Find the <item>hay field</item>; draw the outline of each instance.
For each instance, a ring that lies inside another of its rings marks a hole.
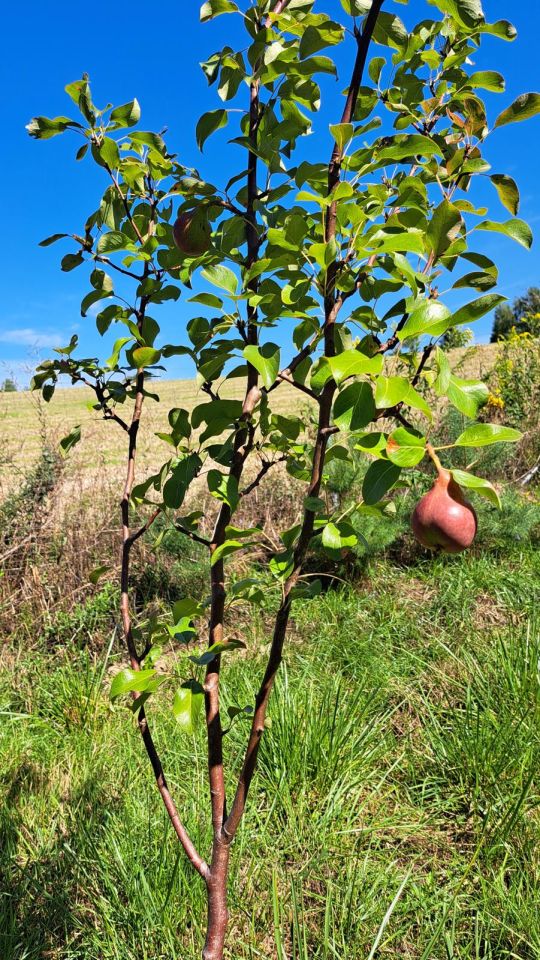
[[[82,429],[82,440],[70,455],[67,467],[68,475],[93,474],[97,472],[114,473],[114,467],[123,462],[125,455],[125,436],[114,423],[105,421],[90,407],[95,398],[88,388],[66,387],[57,389],[51,402],[45,404],[38,392],[22,391],[14,393],[0,393],[0,497],[16,487],[21,478],[34,464],[45,439],[53,447],[78,423]],[[174,406],[190,410],[206,396],[198,389],[195,380],[155,380],[152,390],[160,396],[161,404],[148,400],[144,412],[144,425],[140,434],[138,461],[141,474],[148,472],[167,458],[170,448],[154,434],[167,430],[166,411]],[[496,354],[496,345],[484,345],[452,352],[452,364],[461,377],[483,376],[493,365]],[[309,400],[287,384],[283,384],[272,395],[272,410],[283,413],[302,410]],[[241,398],[242,380],[225,382],[220,392],[224,398]],[[128,413],[128,403],[123,409],[124,418]]]

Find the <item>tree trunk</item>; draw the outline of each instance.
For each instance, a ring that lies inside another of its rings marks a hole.
[[[208,913],[206,941],[202,955],[202,960],[223,960],[223,953],[228,921],[227,896],[227,884],[230,846],[218,838],[214,844],[214,851],[207,883],[207,897]]]

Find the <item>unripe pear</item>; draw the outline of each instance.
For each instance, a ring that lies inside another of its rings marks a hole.
[[[417,540],[423,545],[431,549],[439,549],[446,553],[458,553],[469,548],[474,540],[477,530],[477,516],[472,506],[463,493],[461,488],[454,480],[449,470],[440,467],[435,481],[430,491],[421,498],[412,514],[412,529]]]
[[[188,256],[195,257],[200,256],[208,251],[211,245],[211,229],[207,216],[201,211],[181,212],[173,225],[173,236],[175,244],[182,252]]]

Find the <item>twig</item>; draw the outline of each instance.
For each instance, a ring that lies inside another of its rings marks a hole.
[[[263,461],[261,468],[254,480],[240,492],[240,497],[244,497],[248,495],[257,487],[258,487],[264,477],[272,467],[287,460],[287,456],[282,456],[275,460],[271,461]]]

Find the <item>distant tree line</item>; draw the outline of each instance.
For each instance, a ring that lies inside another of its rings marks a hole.
[[[529,332],[536,336],[540,334],[540,322],[538,318],[540,314],[540,288],[530,287],[525,294],[516,298],[511,305],[507,303],[503,303],[495,310],[494,321],[491,338],[492,343],[505,339],[509,334],[512,328],[516,327],[517,331],[521,333]]]

